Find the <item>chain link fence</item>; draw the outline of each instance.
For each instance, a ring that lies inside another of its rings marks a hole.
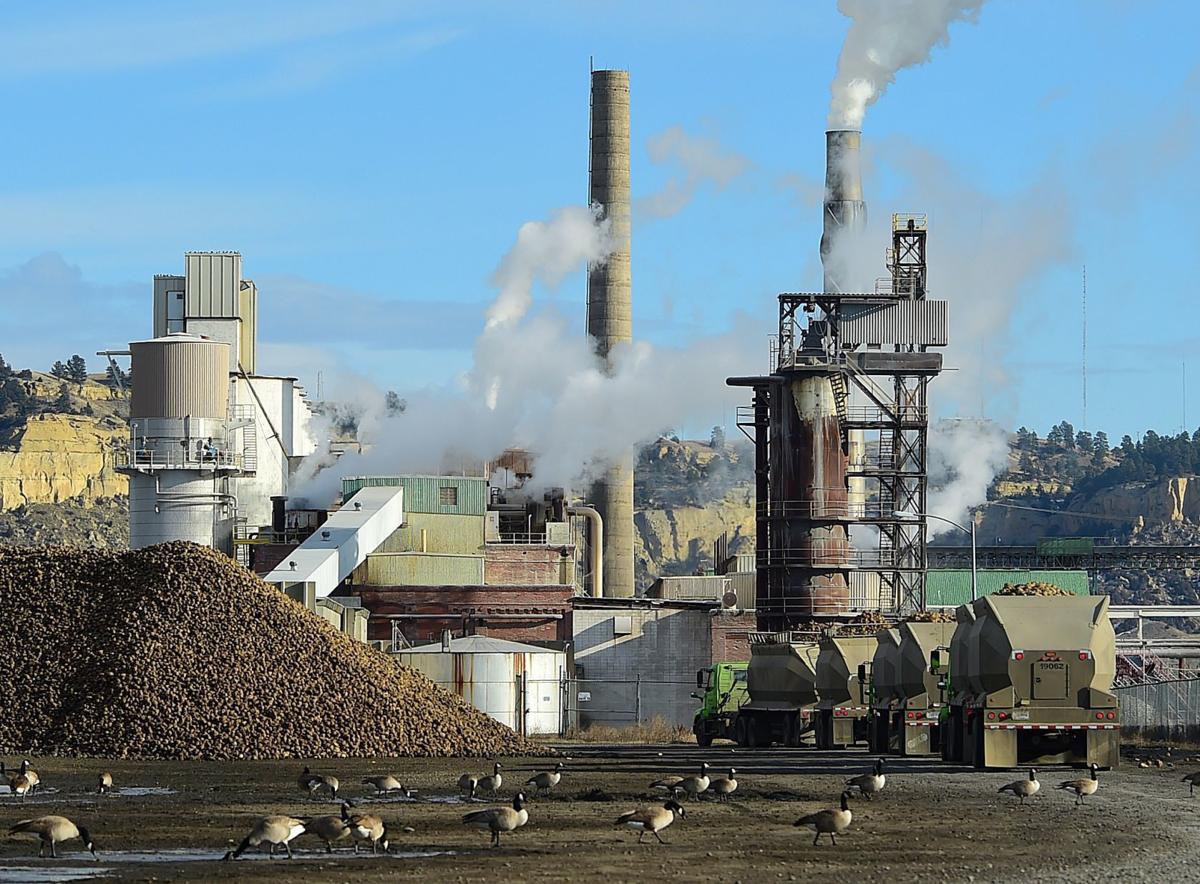
[[[1152,683],[1116,688],[1114,692],[1120,700],[1122,728],[1124,735],[1143,739],[1195,743],[1200,742],[1200,679],[1188,679]]]

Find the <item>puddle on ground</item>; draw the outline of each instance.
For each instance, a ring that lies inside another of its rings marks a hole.
[[[59,790],[56,788],[49,788],[38,786],[32,794],[32,797],[45,794],[56,794]],[[2,785],[0,788],[0,795],[7,795],[12,794],[9,785]]]
[[[5,884],[38,884],[99,878],[108,876],[110,871],[101,867],[85,868],[50,865],[43,867],[10,866],[0,867],[0,883]]]
[[[131,797],[139,797],[177,794],[176,790],[165,787],[156,787],[116,787],[111,794],[118,796]]]

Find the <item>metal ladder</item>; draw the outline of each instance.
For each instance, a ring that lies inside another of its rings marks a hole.
[[[255,472],[257,469],[257,431],[255,423],[242,428],[243,446],[243,469],[248,472]]]

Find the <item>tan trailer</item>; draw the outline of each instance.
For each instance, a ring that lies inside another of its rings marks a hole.
[[[868,743],[870,751],[877,754],[895,752],[897,747],[890,735],[891,731],[892,716],[900,700],[899,685],[899,670],[900,632],[895,627],[879,630],[876,636],[877,646],[871,661],[868,675],[870,716]],[[860,680],[864,679],[864,674],[860,674]]]
[[[816,726],[816,744],[818,749],[837,749],[867,741],[869,708],[867,694],[868,686],[860,680],[860,666],[871,660],[879,642],[874,636],[839,636],[832,632],[821,637],[816,671],[818,699]]]
[[[957,623],[935,622],[903,622],[899,627],[900,638],[898,658],[899,690],[899,702],[894,714],[892,726],[897,749],[901,755],[930,755],[940,752],[942,699],[944,694],[941,688],[943,673],[932,671],[931,660],[934,651],[947,647],[956,629]]]
[[[965,661],[967,689],[964,701],[964,755],[978,768],[1003,768],[1034,764],[1064,763],[1115,768],[1119,763],[1119,707],[1111,688],[1115,675],[1115,634],[1108,616],[1108,597],[1002,596],[994,595],[970,603],[976,618],[951,660],[952,679],[957,682],[961,662]]]
[[[976,620],[974,608],[969,605],[963,605],[956,610],[956,625],[950,642],[948,667],[945,655],[940,655],[944,668],[948,668],[946,695],[948,699],[948,709],[942,719],[942,756],[944,760],[956,762],[973,763],[973,748],[968,758],[965,743],[965,706],[970,696],[969,685],[970,660],[965,649]]]
[[[739,708],[734,724],[735,741],[740,745],[748,747],[769,746],[774,743],[795,747],[801,745],[802,738],[811,728],[812,711],[817,701],[816,672],[818,646],[814,636],[808,633],[762,635],[751,644],[751,657],[747,671],[747,690],[750,700]]]

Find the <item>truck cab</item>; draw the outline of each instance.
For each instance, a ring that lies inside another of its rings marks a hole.
[[[698,670],[696,684],[698,690],[691,695],[702,702],[694,718],[693,730],[699,746],[708,747],[714,739],[734,739],[734,721],[737,711],[748,698],[747,689],[747,676],[748,662],[723,662]]]

